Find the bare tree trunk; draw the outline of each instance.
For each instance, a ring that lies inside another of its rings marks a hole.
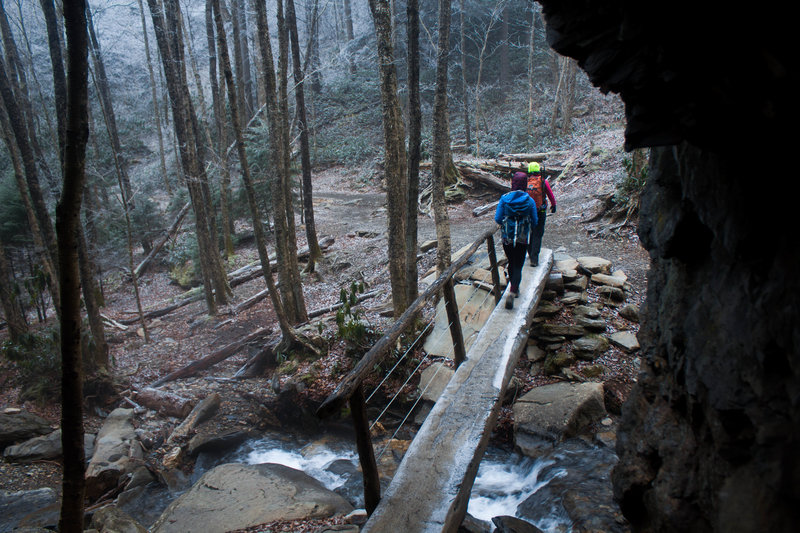
[[[48,184],[53,195],[57,195],[59,185],[56,177],[50,170],[38,140],[36,120],[40,113],[34,113],[28,89],[27,78],[1,1],[0,4],[0,25],[5,53],[7,74],[20,111],[20,116],[27,131],[28,142],[33,153],[34,159],[38,164],[45,179]]]
[[[212,93],[212,103],[217,133],[217,139],[216,150],[221,172],[220,187],[220,197],[222,224],[224,257],[229,257],[234,254],[233,231],[233,225],[230,213],[230,169],[228,164],[227,135],[222,104],[224,88],[221,92],[218,82],[216,46],[214,36],[214,27],[211,0],[206,0],[206,28],[209,56],[209,77]]]
[[[15,283],[11,269],[6,258],[6,249],[2,242],[0,242],[0,305],[2,305],[4,316],[9,328],[9,337],[12,342],[18,342],[21,336],[28,332],[28,326],[24,316],[19,305],[14,288]]]
[[[66,105],[65,96],[67,91],[63,63],[60,35],[55,7],[53,0],[40,0],[40,4],[44,15],[48,37],[48,42],[51,60],[53,74],[55,105],[57,110],[66,109]],[[63,148],[65,144],[65,126],[63,113],[56,112],[58,132],[59,160],[63,166]]]
[[[251,62],[248,41],[248,31],[245,0],[234,0],[239,3],[238,10],[240,34],[240,41],[236,44],[241,48],[242,64],[242,83],[244,87],[244,91],[245,101],[242,103],[240,112],[243,124],[247,122],[252,117],[255,110],[255,106],[253,86],[251,71]]]
[[[91,15],[87,19],[94,78],[112,149],[115,159],[118,163],[118,171],[123,184],[123,200],[131,209],[135,205],[129,176],[127,159],[123,153],[117,127],[108,80],[99,44],[95,32]]]
[[[508,3],[504,3],[502,14],[500,51],[500,65],[499,80],[501,89],[506,89],[510,82],[509,44],[509,21],[510,15]],[[504,90],[501,94],[506,94]]]
[[[295,307],[296,299],[286,292],[301,292],[299,283],[294,286],[287,280],[292,280],[286,258],[289,254],[287,214],[287,205],[285,199],[285,183],[288,179],[288,154],[284,154],[288,144],[284,142],[286,134],[284,128],[287,126],[278,94],[279,89],[274,70],[274,62],[265,10],[260,2],[256,2],[256,13],[262,64],[260,71],[266,95],[267,118],[271,135],[271,160],[276,173],[272,189],[273,215],[275,227],[276,255],[278,259],[280,295],[283,308],[290,322],[297,323],[304,321],[299,319],[298,311],[305,317],[305,305]]]
[[[191,24],[186,22],[184,17],[180,14],[179,19],[181,27],[181,32],[185,37],[186,51],[189,57],[189,67],[194,78],[198,101],[202,120],[200,121],[208,146],[213,146],[211,134],[206,117],[207,113],[207,107],[205,101],[205,95],[197,64],[196,58],[192,44],[193,38],[191,31]],[[212,224],[211,228],[214,241],[217,242],[216,235],[216,224]],[[210,199],[210,193],[206,191],[206,195],[207,193]]]
[[[233,54],[236,83],[237,98],[241,105],[240,111],[243,117],[248,117],[247,102],[245,90],[246,85],[245,80],[246,75],[244,66],[243,49],[241,45],[242,39],[242,33],[241,22],[244,15],[240,12],[243,8],[239,0],[230,0],[230,11],[233,36]],[[244,121],[248,120],[244,118]]]
[[[311,80],[311,88],[314,93],[319,94],[322,88],[322,76],[320,70],[321,64],[319,54],[319,24],[317,20],[319,16],[319,0],[314,0],[312,7],[306,2],[307,18],[311,20],[311,30],[309,33],[308,56],[309,66],[303,70]]]
[[[562,93],[567,76],[568,57],[557,56],[556,65],[557,63],[558,79],[553,102],[553,107],[551,116],[550,129],[552,134],[555,135],[557,127],[557,121],[559,106],[562,105]],[[564,112],[562,108],[562,115]]]
[[[292,343],[297,340],[297,336],[283,307],[280,296],[273,280],[266,244],[266,237],[260,213],[256,202],[255,191],[251,179],[237,98],[227,50],[227,46],[223,23],[219,7],[219,0],[211,0],[214,8],[214,17],[216,25],[218,49],[220,54],[221,64],[228,90],[233,126],[237,141],[237,147],[239,155],[243,181],[246,191],[256,238],[256,242],[263,273],[271,300],[277,316],[283,337],[286,342]],[[268,30],[263,4],[257,3],[257,14],[261,47],[268,38]]]
[[[533,124],[533,101],[534,63],[535,41],[535,24],[537,13],[536,2],[531,2],[531,21],[529,41],[528,61],[527,65],[528,91],[527,134],[531,135]]]
[[[399,318],[409,305],[406,278],[407,273],[405,243],[408,189],[406,165],[405,134],[397,92],[397,75],[394,63],[394,50],[392,44],[392,11],[388,0],[368,0],[374,21],[377,40],[382,106],[385,153],[385,177],[387,192],[388,222],[388,249],[390,278],[392,289],[393,310],[395,318]]]
[[[354,39],[354,29],[353,24],[351,0],[344,0],[344,13],[346,34],[348,46],[351,46]],[[356,73],[356,67],[352,56],[349,52],[348,57],[349,67],[351,74]]]
[[[190,60],[189,64],[195,83],[202,120],[198,120],[195,113],[192,121],[194,129],[201,127],[208,147],[213,146],[213,142],[207,119],[207,108],[205,102],[204,92],[192,44],[191,23],[186,23],[182,13],[178,9],[177,18],[181,28],[179,34],[183,35],[186,48]],[[207,176],[203,170],[203,177],[199,182],[207,212],[209,237],[215,248],[217,248],[219,241],[214,203]],[[203,154],[204,150],[202,146],[198,146],[198,153]],[[204,157],[201,156],[200,163],[205,164]],[[199,143],[200,135],[198,131],[197,136]]]
[[[283,146],[278,153],[280,157],[279,184],[283,198],[282,205],[276,204],[275,221],[276,242],[279,271],[279,281],[285,309],[293,323],[301,323],[307,321],[307,315],[297,259],[297,245],[292,193],[291,192],[289,126],[288,111],[288,68],[289,36],[284,14],[284,0],[278,0],[277,18],[279,47],[278,90],[278,104],[280,125],[278,138]],[[284,219],[279,224],[279,216]]]
[[[419,197],[419,167],[421,156],[421,132],[422,124],[420,91],[419,30],[420,21],[419,16],[419,0],[408,0],[407,7],[408,73],[409,101],[408,180],[406,236],[406,279],[409,303],[414,301],[418,295],[418,276],[416,255],[418,247],[418,226],[417,221]]]
[[[47,237],[43,232],[28,190],[20,154],[14,139],[12,130],[5,107],[0,106],[0,122],[3,138],[7,147],[19,193],[23,203],[34,244],[36,254],[47,277],[48,288],[53,298],[54,305],[58,305],[59,292],[57,282],[58,278],[55,263],[55,259],[50,253],[51,248],[47,245]]]
[[[445,190],[448,168],[453,165],[450,150],[450,142],[447,93],[448,77],[449,36],[450,30],[451,6],[450,0],[439,0],[439,30],[437,56],[436,87],[434,101],[433,134],[434,138],[433,145],[432,199],[438,243],[437,250],[437,269],[438,273],[444,272],[450,264],[451,252],[451,244],[450,227],[445,196]]]
[[[36,108],[37,112],[33,114],[33,119],[37,130],[41,129],[38,120],[43,119],[46,123],[46,128],[53,146],[63,146],[63,143],[60,144],[58,139],[59,133],[59,125],[58,124],[62,117],[57,117],[55,126],[54,128],[51,112],[58,108],[54,106],[52,108],[47,104],[37,72],[33,67],[34,61],[34,54],[32,45],[25,24],[25,19],[21,10],[16,22],[19,28],[19,33],[25,44],[25,50],[27,54],[24,59],[24,64],[26,71],[30,73],[38,98],[38,102],[34,103],[31,98],[32,105]],[[47,179],[53,178],[49,185],[54,186],[53,195],[56,196],[60,193],[60,175],[54,174]],[[38,157],[44,157],[44,153],[39,153]],[[50,43],[50,37],[48,31],[48,46]],[[61,155],[59,155],[59,170],[61,161]],[[45,19],[45,25],[47,28],[48,23]],[[57,23],[55,26],[57,31]]]
[[[58,233],[59,283],[61,294],[60,333],[62,366],[62,414],[61,419],[63,458],[62,502],[59,530],[64,533],[82,532],[84,519],[85,468],[83,418],[80,292],[80,277],[77,255],[82,191],[85,181],[85,155],[88,133],[88,74],[86,9],[85,0],[75,0],[64,4],[64,15],[67,38],[67,74],[66,143],[64,153],[63,185],[61,197],[56,210],[56,225]]]
[[[212,239],[210,214],[208,210],[207,179],[203,165],[203,147],[200,141],[199,129],[196,116],[188,92],[183,59],[183,48],[179,22],[179,9],[177,0],[166,0],[164,11],[156,0],[148,0],[156,36],[161,55],[172,107],[175,130],[180,150],[180,157],[196,219],[197,235],[207,308],[210,314],[216,314],[217,304],[226,305],[230,291],[216,243]]]
[[[476,156],[480,157],[480,148],[479,135],[482,111],[480,98],[483,67],[489,42],[489,38],[492,30],[497,21],[498,16],[503,6],[504,1],[500,0],[494,7],[491,13],[489,22],[485,31],[479,55],[475,94],[475,134]]]
[[[303,207],[306,230],[306,236],[310,252],[308,264],[305,271],[313,273],[315,263],[322,255],[318,240],[314,218],[310,150],[305,99],[304,75],[302,71],[301,65],[296,13],[295,9],[294,0],[287,0],[287,21],[290,34],[297,112],[300,136],[303,200]]]
[[[131,225],[129,209],[123,206],[125,216],[126,226],[129,269],[131,277],[140,325],[142,329],[145,344],[150,342],[149,333],[144,316],[143,308],[140,295],[138,279],[135,269],[135,265],[133,255],[132,229]]]
[[[147,63],[151,89],[151,94],[154,114],[153,119],[157,130],[161,171],[167,193],[171,196],[172,192],[169,180],[166,164],[164,143],[160,112],[157,93],[157,89],[149,44],[149,40],[145,15],[142,0],[138,0],[139,10],[140,10],[145,54]]]
[[[78,227],[78,258],[80,279],[92,340],[89,344],[90,350],[91,371],[107,372],[109,366],[108,355],[109,351],[102,320],[100,316],[100,309],[103,299],[95,280],[95,265],[89,253],[83,226],[79,222]],[[67,99],[67,88],[57,21],[55,17],[55,9],[51,0],[42,0],[41,4],[46,18],[49,36],[49,48],[53,73],[55,101],[63,103],[65,110]],[[61,113],[57,113],[59,130],[58,137],[59,160],[63,171],[66,136],[64,119]],[[88,124],[88,106],[87,108],[87,126]]]
[[[105,332],[100,312],[100,304],[102,300],[95,278],[95,268],[88,251],[88,247],[83,227],[79,224],[78,244],[79,242],[78,256],[81,285],[92,339],[91,348],[91,365],[92,372],[99,371],[105,374],[109,369],[109,348],[106,341]]]
[[[46,250],[51,259],[51,264],[55,267],[57,254],[55,234],[39,182],[37,169],[33,152],[30,145],[27,130],[24,124],[21,111],[6,73],[5,62],[0,57],[0,91],[8,120],[8,126],[11,131],[20,155],[26,183],[26,191],[29,196],[34,215],[44,240]],[[57,283],[53,280],[52,293],[55,303],[59,300]]]
[[[464,0],[460,0],[460,37],[461,59],[461,72],[463,107],[463,116],[466,147],[468,151],[472,144],[469,114],[469,93],[466,75],[467,69],[466,36],[465,27],[465,13]]]
[[[565,85],[563,89],[562,106],[563,120],[561,129],[563,134],[569,134],[572,127],[571,123],[574,105],[576,87],[577,71],[577,64],[575,60],[570,58],[566,58],[566,62]]]

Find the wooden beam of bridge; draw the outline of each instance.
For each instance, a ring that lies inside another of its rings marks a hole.
[[[514,301],[514,310],[506,310],[502,302],[495,309],[467,354],[467,359],[458,368],[409,447],[387,491],[362,531],[376,533],[456,532],[463,520],[476,474],[498,416],[503,395],[521,353],[526,345],[529,329],[553,261],[552,250],[542,249],[538,268],[525,265],[519,298]]]

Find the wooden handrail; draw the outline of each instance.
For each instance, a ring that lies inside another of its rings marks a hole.
[[[443,287],[477,250],[482,243],[493,236],[499,229],[496,223],[492,222],[490,227],[485,230],[462,255],[458,258],[412,303],[401,316],[361,359],[354,368],[320,406],[317,410],[317,415],[322,418],[326,418],[339,411],[355,392],[366,376],[382,359],[395,344],[398,339],[422,309],[428,300],[439,292]]]
[[[454,361],[456,368],[465,360],[466,353],[463,335],[456,297],[452,281],[452,279],[449,279],[444,282],[443,291],[445,305],[453,347],[453,351]]]

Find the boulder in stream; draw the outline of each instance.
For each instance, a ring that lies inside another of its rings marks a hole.
[[[277,464],[266,463],[257,465],[223,464],[209,471],[183,495],[170,504],[151,529],[154,533],[188,533],[195,532],[210,533],[231,531],[278,520],[315,519],[350,513],[353,507],[339,495],[327,489],[318,481],[301,471]]]
[[[144,527],[133,518],[122,510],[112,504],[97,510],[93,515],[91,523],[91,528],[100,532],[129,533],[147,533],[147,529]]]
[[[562,382],[534,388],[515,403],[513,410],[515,443],[522,453],[533,456],[539,455],[542,441],[557,441],[581,434],[593,423],[600,420],[606,416],[603,398],[603,387],[601,383],[592,382],[582,383],[572,383]]]
[[[34,518],[40,514],[39,510],[53,508],[58,509],[58,496],[52,488],[42,488],[33,490],[12,492],[0,491],[0,533],[16,531],[23,527],[33,527],[32,522],[40,523]]]
[[[136,461],[142,457],[142,450],[136,436],[133,424],[133,409],[118,408],[110,413],[97,435],[95,446],[95,452],[86,470],[86,496],[91,499],[98,497],[108,490],[116,486],[121,477],[133,471],[136,465]]]
[[[526,521],[512,516],[499,516],[492,518],[492,521],[496,527],[495,532],[500,533],[542,533],[541,529]]]

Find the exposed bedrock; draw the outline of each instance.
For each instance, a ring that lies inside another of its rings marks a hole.
[[[635,529],[645,531],[795,531],[800,520],[800,333],[800,238],[797,233],[798,198],[789,192],[796,178],[794,136],[787,135],[798,125],[798,108],[792,95],[798,88],[798,62],[790,59],[790,18],[783,7],[764,6],[744,12],[727,5],[680,2],[656,4],[598,1],[567,2],[543,0],[549,42],[560,52],[576,57],[596,85],[620,93],[626,103],[628,147],[652,146],[648,184],[642,198],[639,235],[653,259],[641,321],[642,376],[625,406],[618,436],[619,463],[613,474],[614,492]]]

